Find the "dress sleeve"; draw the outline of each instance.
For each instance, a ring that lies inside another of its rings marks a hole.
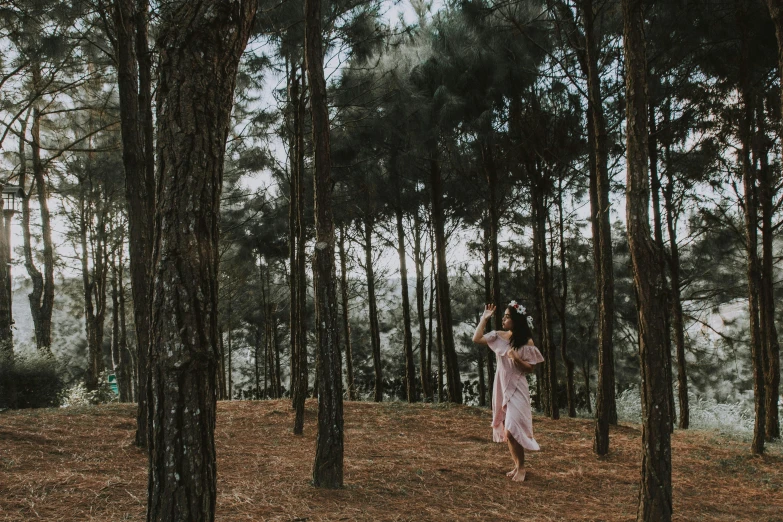
[[[493,342],[498,336],[497,331],[493,330],[484,335],[483,338],[485,340],[489,343]]]
[[[519,348],[519,354],[523,360],[529,364],[534,365],[538,363],[544,362],[544,359],[537,347],[530,345],[524,345]]]
[[[498,341],[499,337],[497,331],[493,330],[486,334],[482,337],[487,341],[488,347],[493,351],[497,353],[500,348]]]

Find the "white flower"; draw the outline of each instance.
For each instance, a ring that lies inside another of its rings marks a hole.
[[[509,303],[508,307],[513,309],[517,312],[522,315],[526,315],[526,309],[523,305],[519,304],[514,300],[513,300]]]

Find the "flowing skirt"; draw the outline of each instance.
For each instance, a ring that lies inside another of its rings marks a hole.
[[[534,438],[532,424],[532,414],[527,379],[522,375],[522,381],[503,406],[503,394],[497,382],[493,396],[493,410],[497,410],[493,416],[493,441],[498,442],[506,442],[505,429],[525,450],[537,451],[541,448]],[[496,398],[500,399],[499,404],[495,402]]]

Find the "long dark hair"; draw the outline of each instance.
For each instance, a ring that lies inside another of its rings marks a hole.
[[[528,343],[528,340],[532,339],[532,332],[528,322],[529,315],[526,313],[520,313],[520,309],[515,308],[512,306],[508,306],[507,310],[512,322],[512,334],[511,339],[513,348],[517,349]]]

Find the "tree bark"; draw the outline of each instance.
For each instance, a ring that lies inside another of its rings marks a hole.
[[[216,496],[216,461],[214,437],[217,390],[217,374],[220,362],[218,331],[218,277],[219,211],[226,140],[228,133],[238,63],[248,40],[257,2],[216,0],[195,3],[178,1],[161,5],[159,86],[157,92],[159,198],[156,203],[154,236],[151,332],[150,427],[148,504],[147,521],[214,521]]]
[[[262,400],[266,394],[266,389],[268,382],[266,379],[266,357],[264,360],[264,393],[261,392],[261,372],[258,367],[258,355],[263,345],[264,351],[264,355],[266,355],[268,341],[269,327],[264,320],[264,334],[261,336],[261,328],[257,327],[255,329],[255,339],[253,345],[253,375],[255,378],[255,392],[253,396],[255,400]]]
[[[739,126],[739,138],[741,145],[740,158],[744,195],[743,205],[746,235],[746,246],[750,342],[753,372],[755,421],[751,450],[753,454],[763,454],[766,434],[766,413],[764,363],[765,356],[760,323],[761,277],[761,268],[758,253],[758,201],[756,172],[751,161],[753,113],[755,107],[750,68],[749,22],[746,3],[737,0],[736,18],[740,33],[739,87],[742,110]]]
[[[609,450],[609,425],[617,424],[613,347],[614,315],[614,285],[609,195],[610,191],[608,164],[609,137],[606,127],[601,90],[598,42],[601,36],[595,26],[595,13],[592,0],[582,0],[582,13],[585,25],[585,61],[588,86],[588,139],[592,139],[592,152],[590,160],[590,198],[598,308],[598,380],[596,398],[596,420],[594,444],[594,453],[605,456]]]
[[[121,386],[119,381],[120,367],[120,329],[119,306],[118,270],[117,261],[117,249],[119,248],[115,243],[112,247],[110,263],[111,276],[110,279],[112,308],[111,313],[111,347],[112,369],[117,379],[118,391]],[[112,236],[114,236],[114,230],[112,225]]]
[[[442,337],[448,385],[448,398],[450,402],[462,404],[462,386],[453,334],[449,284],[446,257],[446,246],[443,204],[443,192],[440,166],[437,156],[437,150],[432,150],[430,161],[430,186],[432,202],[431,210],[434,229],[437,271],[438,326]]]
[[[438,392],[437,394],[439,403],[444,402],[444,379],[443,340],[442,331],[439,318],[436,328],[436,338],[437,360],[438,369],[437,378]],[[436,314],[440,318],[440,301],[437,294],[438,290],[436,284],[436,296],[435,300]],[[437,279],[437,272],[436,275],[436,281]]]
[[[768,440],[780,438],[779,413],[777,398],[780,385],[780,351],[778,335],[775,326],[775,304],[772,284],[767,284],[765,288],[767,323],[770,330],[768,336],[767,356],[772,363],[769,368],[768,373],[767,407],[774,409],[773,414],[768,414],[766,431]],[[763,258],[762,275],[772,282],[772,269],[774,233],[771,222],[772,210],[769,206],[772,194],[771,171],[769,171],[762,181],[761,188],[763,201],[762,206],[762,252]],[[770,13],[775,26],[778,45],[778,69],[779,77],[783,82],[783,0],[767,0]],[[783,110],[783,90],[781,90],[781,110]]]
[[[666,255],[663,239],[662,222],[660,200],[661,186],[658,168],[658,141],[657,132],[656,109],[651,102],[648,109],[649,117],[649,136],[648,140],[649,166],[650,173],[654,232],[654,243],[659,252],[658,259],[661,264],[660,268],[663,286],[663,299],[666,311],[672,310],[670,300],[670,291],[667,278]],[[672,379],[671,336],[672,328],[668,312],[664,317],[667,334],[664,339],[665,343],[664,352],[665,370],[667,377],[667,405],[670,418],[670,427],[672,431],[676,420],[676,412],[674,406],[673,383]]]
[[[294,434],[301,434],[303,422],[303,403],[299,408],[298,393],[299,360],[298,345],[299,325],[298,287],[297,278],[299,273],[297,259],[297,244],[298,194],[298,156],[297,149],[299,128],[298,109],[299,88],[295,65],[288,74],[288,91],[291,125],[292,129],[289,144],[289,274],[290,307],[289,311],[290,351],[290,376],[289,385],[292,407],[295,411]]]
[[[753,141],[759,163],[758,174],[758,204],[760,212],[761,234],[760,286],[759,306],[761,335],[764,350],[765,396],[765,439],[770,442],[780,438],[778,401],[780,396],[780,348],[777,330],[775,325],[774,266],[774,257],[773,244],[775,231],[773,223],[777,193],[777,184],[767,157],[773,144],[767,137],[766,124],[767,117],[761,97],[757,97],[756,109],[757,129],[757,136]]]
[[[422,239],[421,220],[419,212],[419,207],[414,211],[414,263],[416,275],[416,301],[419,332],[419,340],[420,384],[424,401],[431,397],[430,381],[429,370],[427,360],[427,329],[424,302],[425,298],[424,293],[424,266],[425,260],[421,243]]]
[[[313,470],[313,483],[316,487],[338,488],[343,486],[343,403],[335,263],[335,238],[331,199],[332,191],[330,152],[330,134],[326,87],[323,68],[323,50],[321,26],[321,0],[305,0],[305,46],[306,66],[311,95],[311,107],[314,150],[315,222],[316,234],[315,257],[316,310],[318,337],[318,358],[317,362],[318,388],[318,428],[315,460]]]
[[[498,176],[494,158],[492,141],[488,143],[482,143],[482,160],[488,185],[488,221],[489,226],[488,243],[490,257],[491,301],[496,307],[494,318],[494,329],[500,329],[502,324],[502,318],[506,308],[501,301],[499,267],[498,233],[499,223]]]
[[[296,135],[297,186],[297,213],[296,222],[297,244],[297,292],[298,320],[297,325],[299,329],[297,336],[299,361],[298,392],[300,398],[297,404],[297,419],[304,414],[304,401],[307,396],[309,388],[307,301],[307,290],[308,286],[307,273],[307,259],[305,250],[307,225],[305,218],[305,147],[304,140],[307,94],[307,87],[304,65],[302,65],[301,92],[297,100],[298,131]],[[314,394],[318,391],[314,382]],[[316,372],[316,382],[318,377]]]
[[[345,352],[347,377],[348,396],[348,400],[352,401],[356,401],[356,393],[354,381],[351,333],[349,317],[349,301],[348,290],[347,267],[347,260],[345,248],[344,225],[339,228],[339,250],[341,269],[341,287],[343,327],[345,339]]]
[[[304,130],[305,105],[304,68],[301,69],[301,74],[297,76],[298,65],[294,65],[291,72],[292,76],[289,95],[293,108],[293,126],[291,166],[291,210],[290,223],[292,227],[291,260],[291,297],[292,367],[291,390],[293,405],[295,410],[294,435],[303,434],[305,400],[308,392],[309,377],[307,355],[306,300],[307,285],[305,248],[306,232],[304,213]]]
[[[416,386],[416,376],[413,352],[409,295],[408,288],[407,265],[407,258],[403,225],[402,196],[400,188],[398,203],[395,211],[400,269],[402,301],[403,316],[404,344],[406,375],[406,398],[410,404],[418,400],[418,396]]]
[[[372,259],[373,250],[372,237],[373,226],[374,222],[371,216],[365,216],[364,228],[365,269],[367,282],[371,341],[375,383],[374,384],[374,401],[379,402],[383,400],[383,387],[380,345],[380,330],[378,318],[377,304],[375,292],[375,283]]]
[[[567,315],[568,283],[566,257],[566,250],[564,234],[564,222],[563,203],[562,198],[563,194],[562,177],[559,179],[558,194],[559,227],[560,262],[561,268],[561,284],[562,290],[560,311],[559,309],[561,333],[560,345],[561,357],[566,367],[567,389],[568,416],[572,418],[576,417],[574,373],[575,365],[574,361],[568,356],[567,351],[568,340],[567,335]]]
[[[80,257],[82,272],[82,291],[84,300],[85,326],[88,353],[87,358],[87,369],[85,377],[85,384],[88,391],[97,390],[99,376],[104,370],[101,348],[98,339],[95,299],[96,291],[96,279],[99,275],[98,270],[93,266],[92,274],[89,266],[90,254],[89,245],[93,242],[88,240],[88,223],[92,223],[93,215],[90,198],[94,193],[91,179],[86,181],[82,180],[79,185],[79,232],[81,252]]]
[[[433,309],[435,305],[435,296],[436,292],[434,283],[435,279],[435,263],[434,248],[433,246],[430,259],[431,263],[431,268],[429,280],[430,286],[429,292],[428,337],[427,360],[427,371],[430,382],[433,380],[432,361],[433,343],[433,335],[434,331],[433,326]],[[442,380],[436,378],[435,383],[438,387],[438,391],[437,395],[439,399],[442,387]],[[433,402],[435,401],[436,393],[435,387],[431,385],[430,390],[431,394],[429,399]]]
[[[119,349],[120,357],[120,365],[117,377],[120,394],[120,402],[131,402],[135,401],[134,384],[133,357],[127,339],[126,308],[126,304],[124,280],[124,255],[125,229],[123,224],[120,240],[120,245],[118,257],[118,279],[120,331]]]
[[[484,234],[482,247],[483,253],[484,303],[492,303],[491,290],[491,265],[488,240],[489,232],[488,218],[484,220],[483,229]],[[483,375],[483,364],[480,362],[479,367],[480,371],[479,390],[479,406],[492,405],[491,390],[494,385],[493,379],[488,379],[489,386],[485,386]],[[486,356],[487,362],[495,355],[488,347],[480,347],[479,358],[481,362]],[[487,328],[490,328],[488,320]]]
[[[670,159],[669,143],[664,150],[665,154],[667,184],[663,192],[670,252],[668,259],[668,263],[671,280],[671,293],[672,327],[674,332],[677,361],[678,397],[679,412],[678,427],[682,429],[689,429],[689,407],[687,373],[685,354],[684,317],[681,298],[680,267],[680,260],[677,233],[677,213],[674,206],[674,187],[675,181]],[[668,121],[668,108],[664,113],[664,121]]]
[[[94,295],[95,311],[93,328],[95,347],[95,354],[98,360],[99,375],[105,371],[103,348],[103,343],[105,335],[105,321],[107,309],[108,272],[110,267],[109,258],[110,245],[107,239],[107,223],[111,209],[111,203],[105,187],[101,186],[95,194],[99,203],[96,207],[96,229],[92,232],[91,237],[93,260],[93,267],[92,288]]]
[[[638,313],[642,411],[642,467],[637,521],[670,521],[672,513],[670,419],[667,406],[668,398],[665,361],[665,338],[668,334],[665,317],[663,278],[658,251],[651,237],[649,211],[650,194],[648,173],[647,78],[643,0],[623,0],[624,50],[626,73],[627,164],[626,217]]]
[[[282,398],[282,391],[280,361],[280,348],[278,334],[277,317],[275,316],[272,327],[273,327],[272,336],[272,346],[274,353],[274,361],[275,373],[274,377],[275,393],[275,398]]]
[[[45,170],[41,161],[40,132],[41,114],[37,104],[33,109],[33,121],[31,132],[33,178],[29,193],[24,196],[22,209],[23,243],[26,270],[32,281],[32,290],[28,296],[34,327],[37,350],[43,355],[51,356],[51,327],[54,296],[54,260],[50,213],[48,203],[48,185],[45,178]],[[34,186],[37,196],[41,220],[41,237],[43,245],[43,257],[44,273],[42,274],[35,265],[31,242],[29,198],[32,194]],[[20,185],[24,189],[26,185],[26,160],[24,150],[24,138],[20,142]],[[40,84],[40,69],[37,62],[33,62],[33,86]],[[25,136],[26,120],[20,135]]]
[[[150,278],[155,196],[154,161],[151,100],[150,59],[147,50],[147,2],[143,0],[115,0],[113,13],[116,36],[115,52],[117,64],[126,199],[128,208],[131,283],[137,343],[137,389],[138,399],[136,444],[143,447],[148,444],[148,435],[149,381]]]
[[[217,397],[218,400],[226,400],[228,395],[227,391],[226,374],[226,368],[224,340],[224,328],[222,323],[218,323],[218,339],[219,357],[220,357],[218,374],[217,379],[217,388],[218,386]]]
[[[546,361],[542,364],[543,370],[542,402],[547,415],[554,419],[559,419],[558,391],[556,354],[552,337],[550,297],[551,283],[547,258],[548,256],[546,242],[547,218],[548,210],[543,192],[543,173],[540,166],[531,167],[531,174],[536,177],[531,188],[531,200],[534,225],[533,232],[533,241],[535,253],[536,275],[536,295],[540,318],[540,338],[538,342],[542,349]]]
[[[11,282],[8,276],[8,270],[0,270],[0,364],[6,365],[9,368],[13,367],[14,361],[13,335],[11,325],[11,303],[9,298],[11,287]],[[7,224],[12,218],[12,214],[4,209],[4,202],[0,204],[0,219],[2,219],[0,230],[0,260],[6,260],[10,252],[10,246],[8,242],[8,235],[6,234]],[[15,389],[9,390],[10,401],[7,403],[12,407],[15,403]],[[0,182],[0,190],[5,185]]]
[[[264,394],[268,385],[266,367],[266,356],[268,351],[269,337],[269,319],[267,301],[267,294],[262,265],[259,261],[258,269],[258,273],[261,292],[261,311],[263,314],[263,325],[264,331],[262,336],[260,327],[256,327],[256,332],[254,356],[254,369],[255,377],[256,399],[261,399],[263,396],[261,392],[260,382],[259,361],[259,352],[263,343],[264,353]]]

